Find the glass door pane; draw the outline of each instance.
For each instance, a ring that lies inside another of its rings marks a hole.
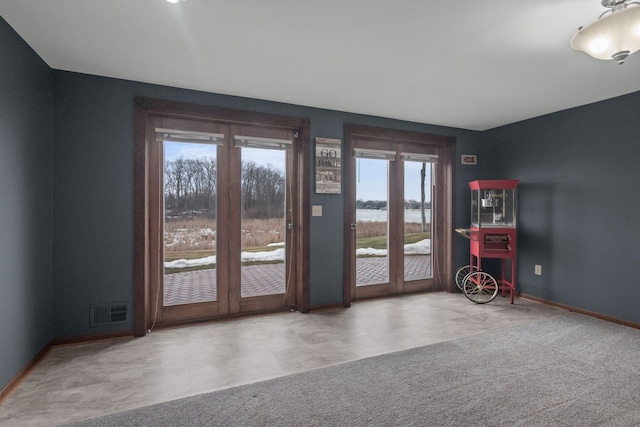
[[[164,236],[163,253],[164,264],[163,287],[163,306],[169,306],[213,301],[217,301],[216,272],[216,178],[217,172],[216,145],[211,144],[164,141],[164,170],[163,174],[164,190],[163,194],[164,202]]]
[[[432,277],[431,260],[431,178],[432,164],[413,161],[404,161],[404,255],[404,281],[427,279]]]
[[[389,282],[388,228],[389,221],[388,198],[388,160],[365,158],[356,158],[356,165],[356,286],[360,286],[385,283]]]
[[[285,260],[286,248],[286,151],[243,147],[241,153],[242,158],[241,177],[241,298],[284,293],[286,281],[286,264]]]

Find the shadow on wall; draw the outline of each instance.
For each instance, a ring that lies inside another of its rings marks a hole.
[[[546,299],[553,299],[552,285],[553,271],[553,249],[555,245],[554,220],[554,212],[553,208],[556,188],[555,184],[521,182],[518,189],[518,275],[517,289],[523,293]],[[540,266],[541,274],[535,275],[536,265]]]

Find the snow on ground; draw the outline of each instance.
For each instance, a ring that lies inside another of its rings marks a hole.
[[[216,264],[216,255],[202,258],[192,259],[186,260],[188,259],[180,259],[164,263],[165,268],[183,268],[204,266],[212,264]]]
[[[404,253],[407,255],[415,255],[430,254],[430,239],[424,239],[424,240],[411,244],[406,244],[404,247]],[[362,248],[356,249],[356,256],[387,256],[387,249]]]
[[[431,243],[430,239],[425,239],[412,244],[406,244],[404,247],[404,254],[415,255],[429,254],[431,251],[430,243]]]
[[[251,252],[242,252],[241,257],[241,262],[264,261],[284,261],[285,253],[285,248],[279,248],[273,251]],[[181,259],[164,263],[165,268],[179,268],[196,267],[216,264],[216,256],[210,256],[208,257],[193,259]],[[421,255],[430,253],[430,239],[426,239],[412,244],[408,244],[404,246],[404,253],[408,255]],[[387,256],[387,249],[361,248],[356,250],[356,256]],[[285,243],[275,243],[268,246],[283,246]]]

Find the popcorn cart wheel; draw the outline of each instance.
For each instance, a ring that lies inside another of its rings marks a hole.
[[[455,280],[458,288],[462,291],[464,290],[464,280],[468,274],[475,270],[475,267],[470,265],[466,265],[461,267],[460,267],[457,271],[455,275]]]
[[[463,280],[463,291],[466,297],[473,302],[480,304],[484,304],[494,300],[498,293],[499,287],[497,282],[493,276],[483,271],[473,271],[465,276]]]
[[[480,304],[484,304],[492,301],[497,296],[499,288],[498,284],[494,277],[487,273],[482,271],[478,271],[476,265],[466,265],[459,268],[455,274],[455,278],[457,286],[465,295],[470,301]],[[456,232],[466,238],[471,239],[470,234],[470,230],[466,229],[456,229]]]

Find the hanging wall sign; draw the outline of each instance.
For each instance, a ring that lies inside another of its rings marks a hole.
[[[461,157],[461,164],[464,165],[477,165],[477,155],[463,154]]]
[[[315,141],[316,143],[315,169],[316,181],[316,193],[331,194],[341,194],[341,140],[317,137]]]

